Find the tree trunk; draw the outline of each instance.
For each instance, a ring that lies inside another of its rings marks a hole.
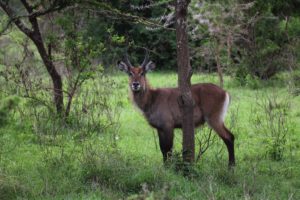
[[[187,23],[187,17],[188,5],[190,2],[190,0],[177,0],[176,7],[176,29],[177,51],[178,77],[178,83],[180,91],[180,97],[178,98],[178,102],[181,109],[182,119],[183,143],[183,153],[182,151],[183,160],[190,163],[194,161],[195,153],[194,129],[193,114],[194,101],[193,100],[191,90],[191,82],[192,70],[190,65],[189,56],[188,44]]]
[[[62,114],[64,105],[63,102],[63,93],[62,86],[63,88],[62,80],[60,75],[57,71],[51,59],[51,55],[48,55],[44,45],[43,42],[42,38],[39,32],[35,32],[33,37],[30,37],[34,43],[37,48],[43,62],[47,70],[47,71],[51,78],[53,86],[53,91],[54,101],[56,108],[57,113],[60,115]]]
[[[216,46],[217,45],[215,54],[215,58],[217,67],[217,71],[219,78],[219,84],[222,89],[223,87],[224,82],[223,77],[223,73],[222,69],[220,56],[222,47],[224,46],[217,41],[217,42]]]

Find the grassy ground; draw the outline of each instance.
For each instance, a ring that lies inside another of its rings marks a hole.
[[[184,177],[181,171],[176,169],[176,164],[167,169],[163,166],[156,133],[147,123],[141,114],[131,103],[128,97],[127,75],[117,74],[112,77],[117,86],[112,86],[112,91],[108,91],[109,105],[121,107],[113,117],[119,117],[118,126],[111,128],[94,130],[74,125],[64,126],[50,119],[45,129],[38,128],[34,121],[21,115],[17,110],[11,114],[9,122],[0,128],[1,145],[0,152],[0,199],[12,199],[16,198],[35,199],[187,199],[300,199],[300,96],[292,96],[284,85],[285,81],[278,80],[266,83],[249,82],[248,86],[240,87],[229,77],[225,77],[225,87],[232,96],[232,100],[227,118],[226,123],[232,130],[236,138],[236,153],[237,165],[234,172],[227,170],[227,152],[219,137],[194,166],[191,177]],[[153,87],[176,86],[177,82],[176,74],[168,73],[151,73],[148,78]],[[192,82],[217,82],[216,76],[194,74]],[[181,142],[181,133],[177,129],[175,137],[175,150],[180,156]],[[206,127],[197,133],[197,140],[203,138],[208,131]],[[97,87],[97,81],[86,86],[87,87]],[[281,134],[285,134],[284,138],[285,143],[280,143]],[[264,110],[266,104],[268,112]],[[27,107],[22,104],[18,107]]]

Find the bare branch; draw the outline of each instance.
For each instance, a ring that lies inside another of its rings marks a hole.
[[[87,1],[86,0],[85,5],[81,6],[83,8],[99,14],[103,15],[107,17],[108,15],[111,19],[126,20],[130,21],[133,23],[142,24],[149,27],[155,27],[173,31],[176,29],[172,28],[169,28],[167,25],[158,23],[156,21],[150,20],[146,18],[128,13],[124,13],[117,9],[113,8],[107,4],[105,3],[95,2],[91,1]],[[102,9],[97,9],[100,8]]]
[[[29,35],[25,32],[29,32],[30,28],[26,27],[24,23],[23,24],[21,20],[23,18],[28,18],[31,23],[33,27],[37,26],[37,18],[48,14],[54,12],[59,11],[63,9],[69,5],[68,3],[60,4],[58,0],[55,0],[49,7],[44,9],[45,10],[40,10],[34,11],[33,6],[32,6],[25,0],[21,0],[22,3],[26,10],[27,10],[28,14],[22,15],[18,15],[6,4],[0,1],[0,5],[5,12],[6,12],[10,19],[9,20],[5,26],[0,32],[0,35],[4,33],[10,26],[14,22],[21,30],[23,32],[27,35]],[[17,24],[18,23],[22,23],[22,26],[28,29],[27,31],[23,31]]]
[[[29,15],[27,16],[22,16],[24,17],[35,18],[46,15],[53,12],[59,11],[71,5],[71,0],[70,3],[68,1],[63,3],[62,3],[58,0],[54,0],[52,4],[47,8],[43,9],[45,10],[40,10],[34,11],[30,5],[23,4],[28,11]],[[27,1],[25,0],[21,0],[25,2]],[[27,6],[28,8],[28,9],[26,8]]]
[[[198,138],[199,148],[199,153],[198,153],[196,161],[199,161],[202,156],[208,149],[209,148],[213,145],[216,140],[214,139],[216,138],[215,135],[212,134],[212,130],[210,127],[208,134],[203,134],[203,139]]]
[[[157,2],[153,3],[155,2],[145,5],[139,6],[133,5],[131,4],[130,6],[132,10],[136,10],[141,11],[146,9],[150,9],[151,8],[160,6],[171,3],[174,3],[174,0],[164,0],[162,1]]]

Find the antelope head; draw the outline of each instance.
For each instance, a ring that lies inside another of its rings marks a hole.
[[[147,88],[147,81],[145,76],[147,72],[152,70],[155,68],[155,64],[151,61],[149,61],[149,54],[147,51],[144,60],[141,65],[137,67],[133,67],[128,58],[128,56],[126,53],[124,60],[122,61],[118,61],[118,68],[122,71],[128,74],[129,78],[129,86],[132,92],[137,93],[141,91],[145,91]]]

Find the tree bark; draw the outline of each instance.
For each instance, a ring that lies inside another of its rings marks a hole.
[[[5,12],[13,23],[29,38],[32,40],[36,47],[47,70],[47,71],[51,78],[53,86],[54,103],[55,103],[57,113],[61,115],[64,107],[63,100],[62,80],[60,75],[57,71],[53,63],[50,55],[48,55],[41,35],[39,25],[37,19],[38,15],[34,15],[35,13],[33,7],[25,0],[20,0],[29,15],[27,17],[31,25],[31,28],[26,25],[21,19],[17,17],[16,13],[10,8],[7,2],[0,1],[0,6]],[[48,9],[46,13],[50,12],[52,9]]]
[[[181,109],[182,119],[183,143],[183,150],[182,152],[183,160],[190,163],[194,161],[195,155],[194,127],[193,116],[193,111],[194,103],[191,91],[191,82],[192,70],[190,65],[188,44],[187,23],[187,16],[188,6],[191,0],[177,0],[176,5],[176,29],[177,51],[178,77],[178,83],[180,91],[180,95],[178,99],[178,102]]]

